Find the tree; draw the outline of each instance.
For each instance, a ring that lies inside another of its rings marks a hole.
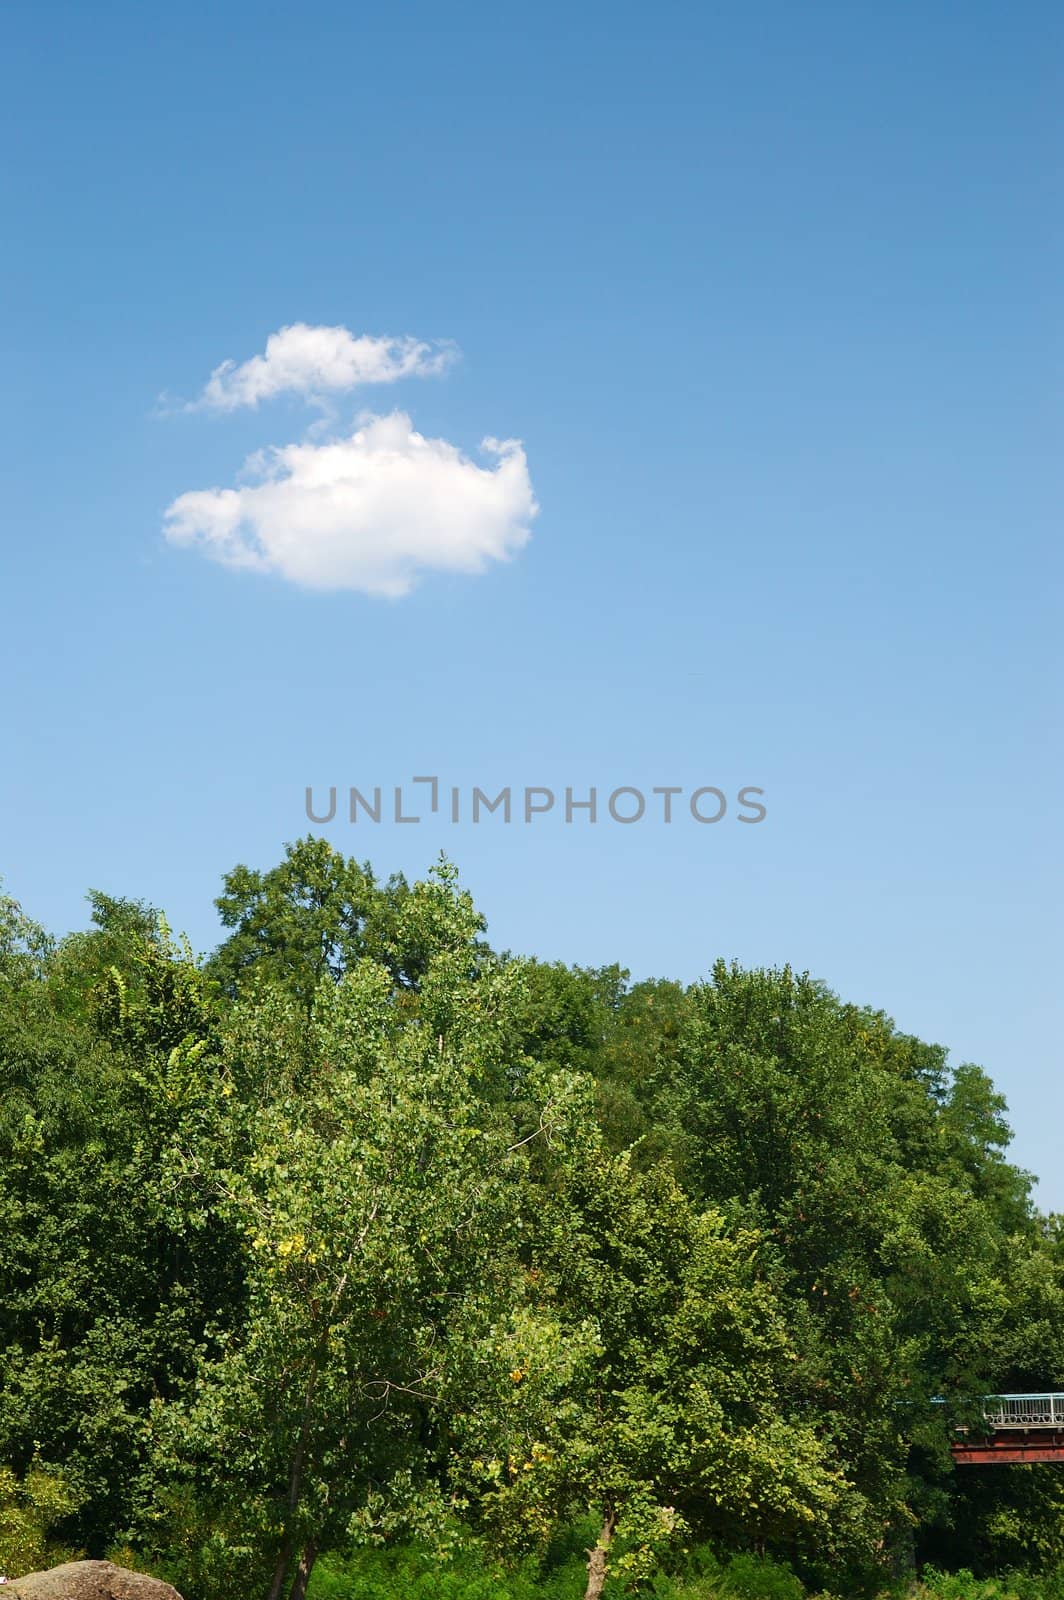
[[[325,978],[336,983],[357,960],[367,957],[386,967],[399,987],[416,988],[444,930],[426,921],[423,902],[419,917],[405,914],[414,892],[400,874],[378,885],[369,866],[344,856],[321,837],[308,836],[285,847],[285,860],[263,873],[240,864],[224,876],[224,893],[215,901],[224,926],[233,930],[210,959],[208,971],[232,997],[240,993],[251,980],[283,988],[309,1010]],[[476,931],[483,930],[483,920],[477,915]]]
[[[681,1171],[686,1152],[669,1123],[667,1109],[676,1084],[676,1057],[689,1004],[681,985],[653,980],[631,986],[628,973],[617,966],[592,969],[531,961],[520,1020],[520,1045],[527,1056],[591,1074],[595,1081],[599,1121],[609,1147],[615,1151],[631,1150],[634,1165],[642,1167],[664,1158]]]
[[[324,838],[309,836],[285,847],[285,861],[264,873],[239,864],[224,876],[224,893],[215,901],[224,926],[233,930],[211,959],[210,970],[229,992],[236,993],[251,973],[268,982],[285,987],[303,1006],[309,1006],[323,978],[339,979],[348,965],[362,954],[365,923],[378,894],[371,870],[338,853]]]
[[[434,945],[412,1010],[386,967],[362,958],[347,967],[341,982],[323,981],[309,1026],[311,1069],[285,1085],[237,1057],[254,1033],[239,1027],[228,1059],[247,1081],[271,1082],[270,1096],[249,1110],[246,1159],[221,1175],[222,1210],[247,1241],[248,1319],[221,1356],[202,1371],[195,1401],[170,1415],[175,1465],[193,1473],[250,1549],[257,1543],[269,1554],[270,1570],[257,1578],[269,1600],[301,1600],[322,1542],[343,1538],[362,1505],[423,1478],[435,1459],[433,1420],[442,1399],[447,1348],[471,1299],[480,1307],[493,1281],[505,1285],[507,1245],[517,1224],[525,1150],[513,1146],[505,1118],[483,1090],[497,1073],[520,968],[477,960],[478,918],[446,866],[429,883],[416,886],[403,906],[401,936],[414,946]],[[543,1136],[563,1108],[545,1102],[541,1107]]]
[[[481,919],[445,862],[428,883],[387,882],[310,838],[264,874],[234,869],[220,903],[231,934],[204,972],[149,904],[92,894],[93,927],[56,943],[0,896],[0,1450],[13,1529],[45,1526],[34,1507],[40,1460],[66,1485],[47,1505],[58,1535],[98,1553],[125,1532],[185,1571],[191,1593],[302,1594],[318,1548],[458,1511],[481,1520],[503,1546],[526,1547],[589,1506],[599,1521],[587,1581],[638,1580],[687,1530],[770,1548],[819,1583],[928,1556],[989,1571],[1004,1561],[1047,1565],[1064,1555],[1053,1475],[1021,1468],[956,1473],[949,1450],[951,1426],[978,1420],[982,1393],[1064,1387],[1064,1252],[1060,1220],[1036,1215],[1028,1177],[1008,1161],[1005,1105],[986,1076],[801,975],[717,966],[706,984],[632,983],[620,968],[575,969],[492,956]]]
[[[799,1355],[794,1378],[847,1477],[880,1519],[882,1541],[902,1565],[912,1558],[912,1532],[951,1521],[959,1488],[947,1447],[957,1412],[1021,1374],[1010,1306],[1021,1303],[1009,1286],[1019,1264],[1038,1251],[1026,1177],[1002,1158],[1008,1137],[1003,1102],[977,1067],[949,1070],[944,1050],[900,1033],[882,1013],[842,1003],[821,984],[789,971],[747,971],[718,962],[709,981],[691,990],[671,1087],[660,1101],[691,1190],[764,1235],[773,1280]],[[929,1404],[940,1396],[955,1398],[955,1407]],[[1037,1364],[1028,1357],[1023,1370],[1029,1382]]]
[[[868,1533],[854,1525],[861,1511],[810,1422],[789,1408],[785,1390],[793,1356],[770,1287],[757,1276],[757,1238],[748,1232],[728,1233],[719,1214],[697,1212],[663,1168],[637,1174],[629,1161],[583,1142],[538,1198],[538,1218],[526,1247],[525,1304],[488,1334],[470,1358],[479,1373],[479,1401],[460,1421],[460,1464],[468,1495],[498,1539],[513,1547],[546,1543],[559,1521],[590,1508],[597,1518],[599,1537],[588,1553],[586,1600],[598,1600],[609,1572],[632,1581],[650,1575],[663,1552],[689,1528],[737,1539],[819,1540],[841,1551]]]
[[[213,1013],[195,966],[160,928],[110,902],[97,908],[97,926],[26,964],[7,992],[0,1039],[0,1457],[22,1475],[37,1455],[61,1465],[75,1495],[69,1513],[69,1536],[99,1554],[124,1526],[147,1487],[147,1414],[152,1397],[174,1397],[190,1380],[215,1327],[239,1313],[239,1254],[224,1225],[174,1173],[175,1159],[209,1135],[216,1080],[212,1070]]]

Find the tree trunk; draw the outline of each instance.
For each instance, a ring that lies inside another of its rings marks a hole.
[[[587,1551],[588,1559],[588,1578],[584,1600],[600,1600],[607,1575],[608,1554],[617,1521],[616,1513],[612,1510],[607,1509],[599,1536],[595,1546]]]
[[[280,1600],[281,1595],[285,1580],[290,1564],[293,1551],[293,1542],[290,1535],[285,1535],[277,1559],[267,1600]]]
[[[306,1591],[318,1551],[317,1540],[311,1540],[304,1546],[290,1592],[289,1600],[305,1600]]]
[[[305,1397],[300,1432],[290,1469],[285,1530],[267,1600],[279,1600],[295,1548],[294,1526],[301,1499],[302,1479],[311,1423],[310,1410],[316,1386],[318,1373],[316,1367],[311,1373]]]

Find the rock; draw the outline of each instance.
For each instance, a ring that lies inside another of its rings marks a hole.
[[[79,1600],[182,1600],[173,1586],[146,1575],[126,1570],[106,1561],[76,1561],[59,1566],[49,1571],[30,1574],[2,1585],[3,1600]]]

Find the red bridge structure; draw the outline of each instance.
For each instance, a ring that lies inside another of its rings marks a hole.
[[[1064,1393],[1016,1394],[988,1397],[984,1404],[985,1436],[968,1429],[958,1430],[958,1436],[951,1445],[953,1459],[959,1465],[995,1465],[999,1464],[1064,1462]]]

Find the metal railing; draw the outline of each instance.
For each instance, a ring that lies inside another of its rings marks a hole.
[[[1046,1393],[1042,1394],[1013,1394],[988,1397],[984,1405],[985,1421],[995,1429],[1016,1429],[1055,1428],[1064,1430],[1064,1393]]]

